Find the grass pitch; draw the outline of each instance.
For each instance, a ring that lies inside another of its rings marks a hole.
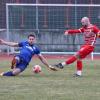
[[[73,77],[73,73],[75,72],[75,63],[71,65],[67,66],[62,70],[55,72],[47,70],[45,66],[41,64],[41,62],[37,59],[33,59],[30,64],[26,70],[18,76],[12,77],[0,77],[0,100],[100,100],[100,61],[98,60],[90,61],[92,60],[85,60],[83,61],[84,65],[83,71],[83,75],[81,78],[77,78]],[[0,61],[0,70],[5,71],[6,71],[10,69],[8,66],[10,66],[10,60],[6,59]],[[42,67],[42,73],[40,74],[33,74],[32,71],[32,66],[36,64],[40,64]],[[65,59],[48,59],[48,61],[49,63],[54,64],[64,60]]]

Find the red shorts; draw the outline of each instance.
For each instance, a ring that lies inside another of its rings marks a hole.
[[[92,52],[94,51],[94,46],[88,45],[83,45],[78,52],[80,57],[80,58],[84,58]]]

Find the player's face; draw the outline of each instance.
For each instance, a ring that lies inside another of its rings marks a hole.
[[[83,17],[85,18],[81,18],[83,19],[81,20],[82,26],[88,26],[89,24],[90,23],[88,18],[87,17]]]
[[[81,20],[82,26],[88,26],[88,21],[84,20]]]
[[[35,37],[30,36],[28,39],[28,41],[30,45],[34,44],[36,40]]]

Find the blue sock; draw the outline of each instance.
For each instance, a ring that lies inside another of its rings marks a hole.
[[[2,75],[5,76],[16,76],[11,72],[13,71],[9,71],[7,72],[6,72]]]

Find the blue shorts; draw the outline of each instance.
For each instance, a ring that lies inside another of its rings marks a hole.
[[[16,64],[16,68],[18,68],[22,71],[21,72],[25,70],[27,68],[28,64],[24,62],[19,62],[21,63]]]
[[[21,61],[20,62],[16,64],[16,68],[18,68],[22,71],[21,72],[25,70],[27,68],[28,64],[25,60],[24,62],[24,59],[19,55],[15,56],[18,57],[19,57]]]

